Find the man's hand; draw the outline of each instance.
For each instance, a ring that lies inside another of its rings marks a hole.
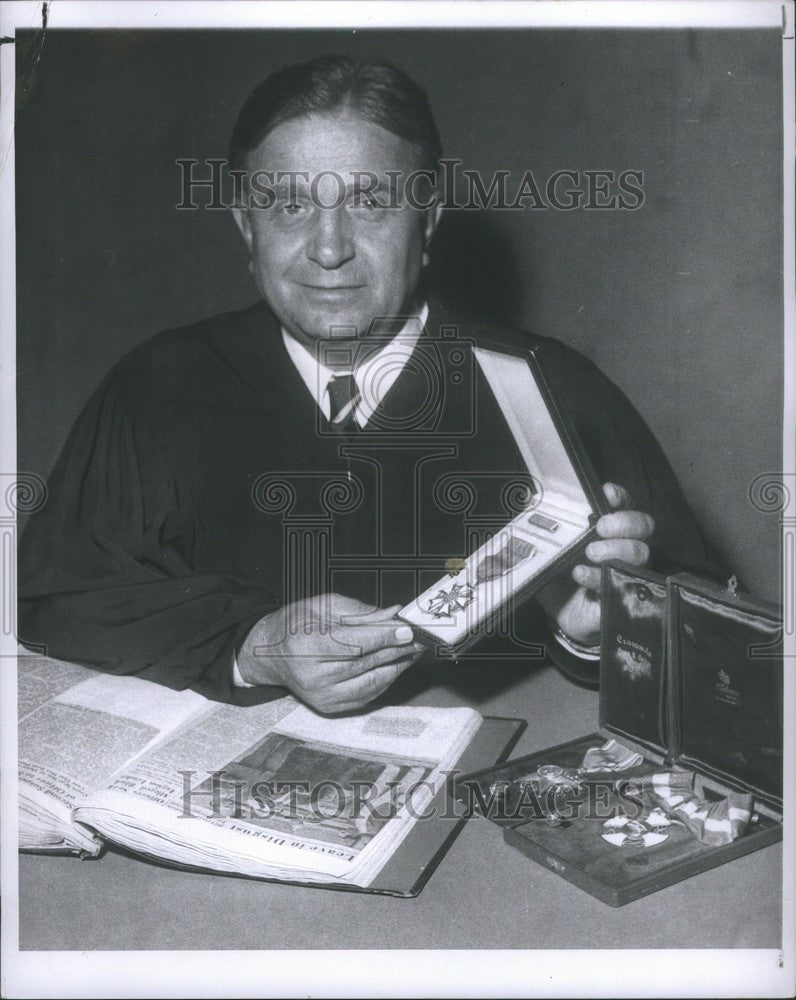
[[[603,489],[607,499],[614,512],[604,515],[597,521],[596,528],[600,540],[593,541],[585,548],[585,554],[592,565],[579,564],[573,568],[571,580],[566,578],[553,581],[537,593],[537,599],[547,614],[558,626],[564,634],[576,642],[589,646],[599,643],[600,617],[600,564],[606,561],[617,559],[639,566],[645,565],[649,558],[649,549],[646,542],[654,530],[654,519],[649,515],[632,509],[632,500],[625,489],[613,483],[605,483]]]
[[[382,610],[338,594],[325,594],[290,604],[266,615],[252,628],[238,655],[237,662],[242,677],[248,683],[258,685],[271,684],[284,686],[312,708],[327,714],[355,710],[378,696],[418,657],[423,647],[414,640],[411,628],[394,617],[400,605]]]

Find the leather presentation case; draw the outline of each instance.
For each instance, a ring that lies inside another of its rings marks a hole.
[[[605,565],[602,572],[603,618],[600,673],[600,730],[585,736],[508,762],[502,766],[460,776],[453,785],[453,798],[469,812],[481,813],[504,828],[504,841],[606,903],[617,907],[782,839],[783,749],[783,688],[782,619],[773,605],[685,574],[667,578],[616,561]],[[612,813],[632,817],[639,799],[632,784],[645,776],[675,768],[694,772],[697,792],[710,803],[735,792],[753,795],[753,819],[739,838],[717,847],[702,843],[681,824],[669,825],[665,841],[650,846],[629,842],[620,847],[603,839],[605,821]],[[544,764],[576,771],[588,750],[611,739],[642,755],[644,763],[623,771],[593,773],[566,797],[566,808],[554,808],[551,822],[549,801],[524,794],[521,782]]]
[[[475,359],[517,445],[529,475],[527,495],[514,506],[518,514],[467,555],[465,560],[452,561],[449,571],[397,614],[412,626],[417,637],[446,655],[457,656],[497,623],[504,614],[550,580],[577,564],[586,545],[596,536],[595,524],[599,517],[610,510],[600,484],[570,420],[557,403],[548,384],[540,358],[531,350],[510,350],[503,346],[488,345],[474,348]]]

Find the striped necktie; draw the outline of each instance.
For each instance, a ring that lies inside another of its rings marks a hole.
[[[330,404],[330,422],[341,429],[352,429],[357,426],[354,418],[356,405],[359,395],[354,376],[351,372],[333,376],[329,382],[327,388]]]

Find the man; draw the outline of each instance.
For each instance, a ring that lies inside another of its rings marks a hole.
[[[437,132],[423,91],[396,68],[331,56],[276,73],[255,90],[242,110],[231,139],[230,166],[246,173],[234,218],[252,255],[250,267],[263,301],[250,309],[158,335],[128,356],[109,374],[77,421],[53,474],[45,507],[31,518],[20,548],[20,630],[22,641],[44,645],[51,655],[246,704],[289,690],[314,708],[329,713],[358,709],[382,693],[424,650],[395,612],[440,574],[447,557],[466,555],[461,512],[440,498],[451,475],[504,486],[527,470],[471,358],[474,343],[518,338],[451,311],[425,292],[422,272],[441,213],[437,204],[408,197],[400,180],[434,167],[441,153]],[[561,409],[572,421],[601,479],[612,513],[601,518],[584,563],[546,587],[521,615],[525,631],[575,677],[594,678],[599,622],[599,563],[612,558],[668,566],[708,567],[699,534],[659,446],[624,398],[587,360],[556,342],[521,334],[519,342],[535,348]],[[499,520],[498,506],[490,501],[488,516]]]

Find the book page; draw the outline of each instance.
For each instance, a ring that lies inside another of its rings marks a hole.
[[[132,849],[181,863],[260,876],[311,881],[348,880],[367,885],[413,825],[417,814],[444,783],[444,767],[454,764],[480,723],[480,715],[469,709],[392,708],[340,719],[324,718],[288,698],[247,709],[223,706],[168,740],[113,779],[107,789],[93,794],[75,814],[78,819]],[[406,809],[408,798],[416,798],[417,811]]]
[[[193,691],[177,692],[138,678],[99,674],[84,668],[77,669],[89,678],[71,684],[65,683],[79,675],[60,668],[71,666],[57,663],[50,671],[51,661],[20,661],[19,677],[20,699],[27,710],[19,725],[19,774],[22,794],[40,802],[44,799],[68,809],[168,732],[205,710],[210,702]],[[54,690],[59,692],[48,698],[47,693]]]
[[[84,680],[95,675],[89,668],[80,665],[34,655],[21,648],[18,657],[18,717],[20,721],[36,709],[62,692]]]
[[[255,744],[281,720],[296,709],[297,703],[291,696],[245,708],[221,704],[193,725],[189,725],[143,757],[109,783],[108,790],[117,791],[150,803],[174,805],[181,812],[183,792],[200,783],[213,774],[224,770],[232,760]]]
[[[452,745],[459,739],[462,729],[470,716],[479,716],[471,709],[442,709],[416,706],[408,707],[394,706],[363,714],[330,718],[320,716],[305,706],[300,706],[278,725],[279,732],[300,739],[328,745],[338,750],[365,751],[369,754],[384,755],[394,759],[401,757],[433,767],[448,757]]]

